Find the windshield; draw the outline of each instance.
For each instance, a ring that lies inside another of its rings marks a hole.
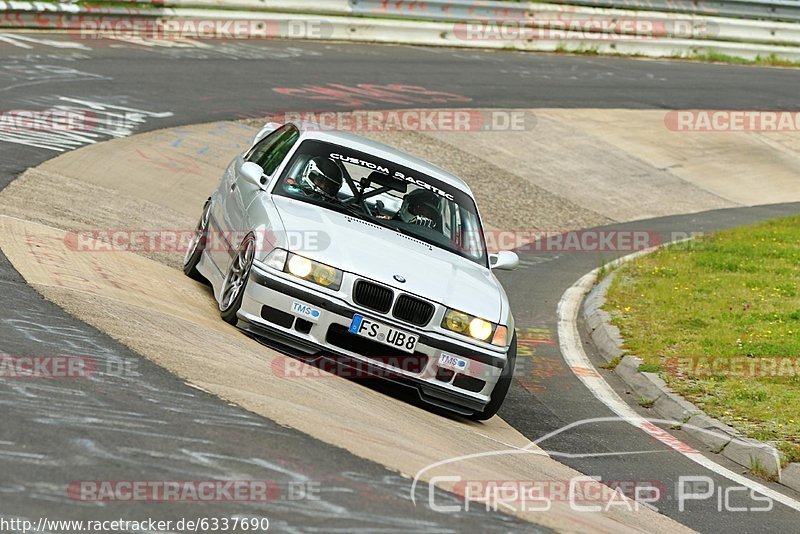
[[[469,259],[484,266],[488,266],[483,235],[474,201],[469,195],[438,180],[400,165],[341,146],[307,139],[299,147],[273,190],[273,194],[285,196],[363,218]]]

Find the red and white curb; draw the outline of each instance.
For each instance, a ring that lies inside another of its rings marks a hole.
[[[799,512],[800,502],[760,483],[732,471],[716,463],[689,445],[676,438],[666,431],[640,415],[619,396],[600,374],[591,362],[583,348],[577,324],[580,308],[585,295],[592,289],[600,271],[599,267],[583,276],[563,294],[558,306],[558,335],[561,352],[566,364],[591,393],[618,416],[660,442],[710,471],[754,492],[767,497]],[[651,252],[656,249],[649,249],[620,258],[605,267],[614,267],[641,255]]]

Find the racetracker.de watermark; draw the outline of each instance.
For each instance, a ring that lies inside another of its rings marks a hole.
[[[489,229],[485,232],[486,248],[491,251],[510,250],[547,253],[564,252],[636,252],[660,245],[666,241],[660,232],[645,230],[618,230],[614,229],[582,230],[546,230],[542,229],[526,230],[513,230]],[[475,242],[467,239],[467,243]]]
[[[102,39],[106,38],[119,39],[161,40],[260,39],[290,38],[305,39],[325,39],[333,36],[333,27],[330,22],[319,19],[296,20],[252,19],[198,19],[184,18],[178,19],[156,18],[101,18],[81,21],[77,31],[79,39]]]
[[[486,131],[499,132],[530,131],[536,126],[536,116],[531,112],[516,110],[438,109],[440,110],[374,110],[339,112],[310,112],[290,111],[272,114],[266,118],[266,122],[273,122],[281,124],[288,122],[302,123],[306,129],[321,131],[375,132],[386,131],[449,132],[482,132]]]
[[[679,38],[710,38],[720,33],[716,24],[705,22],[700,23],[692,20],[635,17],[585,18],[561,18],[531,17],[525,19],[461,22],[454,24],[453,31],[455,38],[462,41],[493,42],[508,42],[548,40],[567,41],[616,41],[647,40],[666,37]]]
[[[0,359],[0,379],[5,378],[89,378],[96,373],[96,363],[93,359],[80,356],[8,356],[2,355]]]
[[[194,246],[197,235],[197,230],[111,229],[92,229],[66,233],[63,241],[69,250],[77,252],[132,252],[155,253],[173,253],[184,254]],[[231,231],[212,231],[208,230],[200,240],[199,246],[204,250],[210,252],[230,252],[237,251],[247,235],[254,235],[259,250],[270,250],[280,237],[289,249],[298,252],[323,251],[330,245],[330,237],[326,232],[312,231],[294,231],[276,232],[265,230]]]
[[[782,377],[795,378],[800,377],[800,356],[777,356],[765,357],[743,356],[722,357],[706,356],[695,356],[693,357],[671,357],[666,359],[664,367],[674,374],[699,378],[721,377],[734,378],[751,378]]]
[[[428,360],[412,354],[406,355],[385,355],[376,353],[367,355],[369,362],[353,359],[343,359],[321,358],[308,362],[287,356],[278,356],[272,361],[271,370],[274,376],[287,379],[315,379],[324,378],[373,379],[377,378],[396,379],[412,374],[423,379],[431,379],[438,376],[448,380],[457,372],[473,378],[486,380],[497,375],[501,371],[477,360],[458,358],[456,364],[447,364],[447,359],[438,358],[436,365],[427,365]]]
[[[78,110],[52,109],[34,110],[14,109],[10,110],[0,111],[0,132],[28,132],[32,131],[49,132],[65,132],[88,131],[96,129],[98,124],[97,116],[89,112]]]
[[[68,355],[45,355],[23,356],[0,355],[0,379],[73,379],[77,378],[88,379],[98,376],[117,377],[132,377],[139,376],[137,360],[129,359],[109,359],[99,360],[90,356]]]
[[[598,252],[630,253],[648,249],[669,242],[701,236],[703,232],[673,232],[666,234],[657,231],[636,229],[590,229],[586,230],[540,229],[505,229],[489,228],[480,233],[467,231],[460,234],[463,250],[480,253],[484,242],[488,251],[511,250],[536,253],[581,252],[589,253]],[[64,243],[69,250],[76,252],[104,252],[185,253],[194,247],[198,231],[194,229],[88,229],[65,233]],[[200,241],[200,248],[210,252],[236,252],[246,236],[252,234],[259,250],[271,250],[279,241],[294,252],[325,251],[331,245],[331,236],[326,232],[319,231],[287,230],[278,232],[269,230],[241,230],[219,231],[207,230]]]
[[[790,111],[720,110],[673,110],[666,113],[664,117],[664,123],[667,129],[678,132],[795,132],[800,131],[800,112]]]
[[[67,496],[73,500],[88,502],[272,502],[281,498],[281,488],[274,480],[186,480],[182,481],[170,480],[84,480],[82,481],[72,481],[67,488]]]

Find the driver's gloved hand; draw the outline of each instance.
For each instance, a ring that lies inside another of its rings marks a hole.
[[[411,223],[423,226],[430,228],[434,228],[434,221],[429,218],[421,216],[415,216],[411,221]]]

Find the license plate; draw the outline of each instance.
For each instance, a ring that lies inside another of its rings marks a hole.
[[[349,328],[350,333],[364,337],[412,354],[415,350],[418,339],[416,335],[401,331],[387,325],[367,319],[360,315],[356,314]]]
[[[452,370],[457,371],[463,372],[467,370],[469,366],[468,360],[454,356],[442,353],[439,358],[438,362],[438,366],[448,368]]]

